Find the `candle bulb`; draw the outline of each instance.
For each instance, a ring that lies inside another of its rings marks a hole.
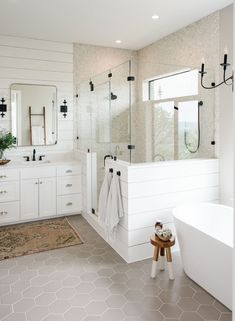
[[[228,64],[227,63],[227,53],[225,53],[224,56],[224,65]]]
[[[204,64],[202,62],[201,68],[201,72],[203,76],[204,70]]]
[[[203,76],[204,75],[205,67],[205,60],[206,59],[202,58],[202,60],[201,64],[202,62],[201,67],[201,75]]]
[[[202,76],[203,76],[205,68],[205,62],[203,58],[201,66],[201,72]]]

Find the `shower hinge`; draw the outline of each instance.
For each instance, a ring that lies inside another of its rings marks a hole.
[[[130,150],[134,150],[135,149],[135,145],[129,145],[126,147]]]
[[[111,78],[112,77],[112,73],[109,73],[108,76],[108,78]]]
[[[89,82],[90,87],[90,91],[94,91],[94,85],[92,81]]]
[[[92,208],[92,214],[96,214],[96,212],[94,208]]]
[[[133,76],[128,76],[127,79],[127,81],[135,81],[135,77]]]

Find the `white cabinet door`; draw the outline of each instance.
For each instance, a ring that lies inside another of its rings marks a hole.
[[[42,178],[44,179],[39,179],[39,216],[41,217],[52,216],[56,215],[56,178]]]
[[[22,180],[21,183],[21,220],[24,220],[32,218],[37,218],[38,216],[38,187],[39,187],[38,183],[38,179],[32,179],[28,180]]]
[[[59,215],[77,213],[77,214],[81,213],[81,194],[74,194],[72,195],[58,196],[57,199],[57,211]]]
[[[75,175],[73,176],[58,177],[57,180],[57,195],[63,195],[80,194],[81,192],[81,176],[79,175]]]

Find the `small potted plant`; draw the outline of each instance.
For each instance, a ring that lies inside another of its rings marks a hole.
[[[16,139],[11,133],[5,130],[0,130],[0,165],[4,165],[8,163],[11,160],[6,160],[5,155],[4,157],[4,153],[8,148],[8,150],[14,147],[15,147]]]

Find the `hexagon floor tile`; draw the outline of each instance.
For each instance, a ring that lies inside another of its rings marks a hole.
[[[77,230],[84,242],[82,245],[45,252],[7,260],[0,262],[0,321],[7,321],[153,321],[201,321],[205,320],[232,321],[232,314],[229,310],[186,276],[182,269],[179,253],[173,253],[173,261],[175,273],[175,281],[169,281],[167,271],[159,271],[155,279],[150,279],[151,260],[146,260],[130,264],[125,263],[115,251],[102,239],[80,215],[68,218]]]

